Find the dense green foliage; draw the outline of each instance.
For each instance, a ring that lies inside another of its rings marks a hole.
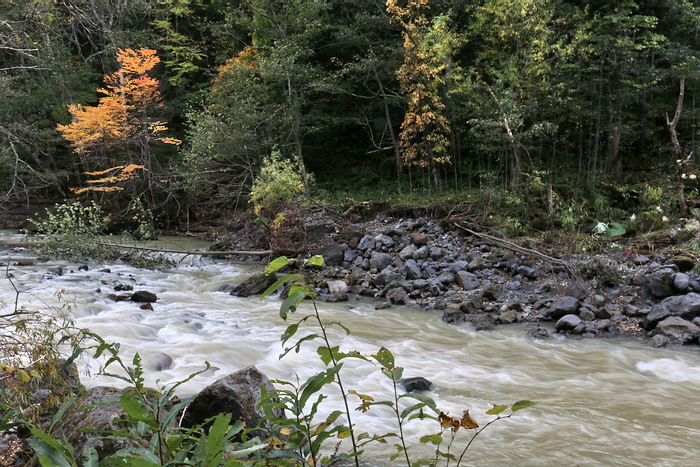
[[[84,172],[92,162],[74,153],[55,127],[71,122],[67,105],[96,105],[103,77],[115,72],[118,49],[155,49],[161,62],[153,73],[159,81],[164,105],[149,112],[148,120],[168,122],[169,136],[184,141],[180,148],[170,145],[153,146],[144,174],[160,191],[149,196],[149,205],[168,203],[187,206],[201,199],[216,199],[233,204],[246,199],[264,159],[276,148],[296,163],[308,191],[308,172],[316,175],[316,190],[354,190],[382,185],[413,190],[449,190],[496,185],[521,191],[530,173],[555,186],[597,188],[605,181],[638,179],[643,170],[669,174],[668,187],[697,188],[682,182],[696,164],[694,157],[678,166],[676,160],[697,151],[700,132],[696,91],[700,82],[700,2],[696,0],[545,0],[481,0],[470,2],[447,0],[393,0],[385,4],[352,0],[140,0],[130,1],[72,0],[65,2],[3,2],[0,44],[0,202],[69,193],[67,188],[85,186]],[[84,194],[111,200],[123,194]],[[114,159],[102,169],[125,162]]]

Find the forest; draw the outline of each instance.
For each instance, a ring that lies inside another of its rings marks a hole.
[[[231,208],[247,208],[252,186],[272,154],[298,171],[305,192],[324,200],[379,198],[396,193],[456,193],[494,187],[519,196],[549,186],[549,209],[559,209],[561,219],[578,210],[577,199],[595,200],[602,192],[608,205],[633,193],[662,191],[675,209],[685,210],[698,187],[694,173],[700,136],[700,110],[696,95],[700,76],[700,2],[692,0],[483,0],[468,2],[452,0],[62,0],[4,1],[0,32],[0,204],[80,197],[110,201],[112,209],[123,209],[126,200],[138,199],[151,209],[162,208],[176,215],[204,201]]]

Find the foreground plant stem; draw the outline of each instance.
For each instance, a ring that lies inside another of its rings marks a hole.
[[[348,422],[353,449],[355,466],[359,467],[359,463],[358,450],[356,442],[355,435],[351,419],[351,414],[345,390],[339,372],[337,372],[335,377],[340,389]],[[333,366],[337,366],[338,362],[333,354],[332,348],[323,323],[320,317],[319,311],[317,307],[316,301],[312,299],[313,306],[316,319],[322,332],[323,339],[328,349]]]

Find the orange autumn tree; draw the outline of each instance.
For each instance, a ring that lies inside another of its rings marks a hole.
[[[117,191],[121,189],[113,184],[133,179],[137,169],[148,171],[152,166],[151,144],[155,142],[178,145],[181,141],[162,135],[168,129],[164,122],[152,119],[152,110],[163,106],[158,81],[149,74],[160,61],[155,50],[143,49],[119,49],[116,57],[119,67],[116,72],[104,76],[105,87],[97,90],[102,96],[96,106],[69,105],[68,109],[72,117],[71,124],[56,126],[64,138],[70,142],[75,152],[85,161],[93,166],[110,168],[85,173],[92,176],[115,172],[120,174],[88,181],[94,185],[72,191],[83,192],[88,190],[99,191]]]

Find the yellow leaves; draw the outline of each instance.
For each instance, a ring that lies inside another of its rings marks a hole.
[[[119,49],[117,55],[117,60],[120,65],[120,69],[122,73],[129,73],[137,75],[142,75],[154,68],[160,61],[156,54],[157,54],[156,50],[142,48],[137,50],[129,49]]]
[[[457,432],[460,428],[471,429],[475,429],[479,427],[478,423],[475,420],[469,413],[469,410],[464,410],[462,418],[452,417],[448,415],[443,412],[440,412],[439,417],[439,421],[442,428],[450,428],[452,432]]]

